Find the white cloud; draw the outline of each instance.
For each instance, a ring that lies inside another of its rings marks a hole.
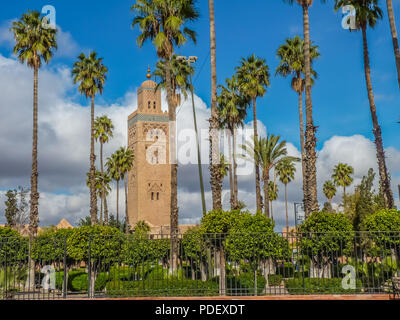
[[[64,30],[59,26],[57,26],[57,42],[58,48],[55,53],[55,57],[65,57],[69,58],[74,57],[78,54],[80,50],[80,46],[72,36],[70,32]],[[13,19],[7,21],[0,25],[0,46],[8,48],[12,48],[15,44],[15,42],[13,34],[10,30],[13,21],[15,21],[18,19]]]
[[[86,173],[89,167],[90,108],[77,102],[77,94],[71,80],[70,69],[63,67],[50,68],[45,66],[39,73],[39,155],[40,220],[43,225],[57,223],[63,217],[74,223],[89,213],[89,200],[86,184]],[[0,223],[4,221],[4,191],[19,185],[29,186],[31,165],[32,105],[32,70],[14,60],[0,55],[0,86],[5,94],[0,95],[0,111],[4,116],[0,118]],[[333,167],[340,162],[348,163],[355,168],[355,186],[372,166],[376,171],[375,148],[373,142],[360,135],[350,137],[336,136],[325,142],[322,149],[318,154],[318,175],[319,199],[322,204],[325,200],[322,191],[322,184],[331,176]],[[197,165],[180,165],[178,173],[180,222],[184,224],[197,223],[202,215],[201,211]],[[137,108],[136,91],[131,91],[112,105],[100,104],[96,105],[96,115],[108,114],[115,126],[114,138],[105,147],[105,158],[127,141],[127,116]],[[247,205],[250,210],[255,210],[255,197],[254,174],[239,177],[239,196]],[[301,182],[301,165],[297,164],[296,179],[288,187],[289,216],[293,222],[293,202],[302,202]],[[393,176],[392,181],[393,186],[400,182],[400,151],[389,147],[386,154],[389,169]],[[178,130],[193,128],[193,121],[191,99],[183,103],[177,116]],[[274,202],[274,215],[277,221],[278,231],[285,223],[285,210],[283,186],[279,184],[280,192],[278,201]],[[197,95],[195,99],[199,130],[208,128],[209,109]],[[203,171],[208,210],[211,208],[211,193],[209,183],[208,165],[203,165]],[[108,200],[110,213],[115,213],[116,193],[114,189]],[[301,152],[288,142],[288,154],[299,157]],[[264,137],[267,132],[266,126],[259,120],[259,134]],[[203,160],[208,160],[208,143],[202,146]],[[120,207],[121,217],[124,213],[124,196],[121,188]],[[229,190],[228,179],[225,179],[224,190]],[[166,110],[165,94],[162,99]],[[229,206],[229,200],[225,204],[226,210]],[[244,127],[251,128],[251,122]],[[339,193],[336,200],[341,200]]]

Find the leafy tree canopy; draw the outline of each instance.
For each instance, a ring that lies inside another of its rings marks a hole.
[[[259,261],[272,257],[279,258],[284,258],[289,256],[289,246],[286,240],[274,233],[274,228],[275,224],[273,220],[268,218],[262,214],[253,215],[249,212],[245,212],[240,217],[235,225],[231,229],[226,241],[227,252],[232,259],[236,261],[245,260],[249,261],[252,266],[256,267]]]
[[[302,242],[302,250],[313,258],[315,258],[319,260],[332,258],[336,253],[341,254],[345,250],[351,248],[351,242],[354,237],[352,222],[343,214],[338,213],[314,212],[308,219],[299,226],[298,230],[301,236]]]
[[[124,239],[124,235],[117,229],[112,227],[95,225],[97,226],[85,226],[73,229],[67,240],[67,254],[76,261],[87,261],[89,256],[89,242],[90,244],[90,249],[92,262],[93,260],[100,261],[105,263],[118,262],[122,243]]]

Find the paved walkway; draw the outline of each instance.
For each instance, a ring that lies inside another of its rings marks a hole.
[[[346,300],[350,301],[351,300],[359,301],[366,300],[393,300],[393,297],[386,294],[378,294],[374,295],[364,294],[362,295],[276,295],[266,296],[234,297],[170,297],[156,297],[136,298],[138,297],[130,298],[120,298],[114,299],[106,298],[94,299],[97,300],[150,300],[156,301],[171,300],[180,300],[185,301],[198,300],[205,301],[222,300],[226,301],[249,300],[262,300],[266,301],[287,300]]]

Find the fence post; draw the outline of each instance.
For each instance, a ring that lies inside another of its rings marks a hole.
[[[89,239],[88,257],[88,296],[90,299],[92,294],[91,291],[91,286],[92,288],[91,279],[91,260],[91,240],[92,236],[90,234]]]
[[[64,242],[64,252],[63,261],[64,273],[63,271],[64,276],[63,281],[63,298],[66,299],[67,297],[67,281],[68,271],[66,265],[67,262],[66,262],[67,238],[68,237],[65,237]]]

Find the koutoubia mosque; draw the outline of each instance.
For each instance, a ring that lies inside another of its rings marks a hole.
[[[132,227],[139,221],[146,221],[152,229],[157,228],[169,228],[170,224],[170,194],[171,172],[169,161],[169,121],[168,112],[163,112],[161,104],[161,90],[156,90],[158,84],[151,80],[151,75],[148,69],[147,80],[142,83],[137,93],[137,110],[128,117],[128,146],[134,153],[134,162],[133,167],[128,177],[129,184],[128,189],[128,217],[129,223]]]
[[[140,221],[144,221],[150,226],[153,233],[169,233],[170,229],[170,204],[171,182],[171,170],[169,158],[169,117],[167,111],[162,111],[161,98],[161,90],[157,88],[157,83],[151,80],[151,76],[150,69],[148,69],[147,80],[142,83],[137,93],[137,110],[128,116],[128,146],[133,152],[135,161],[128,177],[128,220],[130,225],[134,226]],[[190,226],[180,226],[182,232]]]

